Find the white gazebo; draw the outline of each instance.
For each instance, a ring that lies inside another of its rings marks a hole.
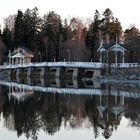
[[[122,56],[122,63],[124,63],[124,57],[126,49],[117,43],[117,38],[116,40],[116,44],[115,44],[110,48],[108,49],[108,53],[112,51],[114,52],[115,56],[115,62],[117,65],[118,61],[118,53],[121,52]]]
[[[31,63],[32,59],[34,56],[32,52],[28,49],[27,48],[22,46],[23,47],[19,47],[16,49],[11,53],[11,52],[10,50],[8,55],[9,59],[9,65],[15,65],[20,64],[21,65],[27,63]]]
[[[117,65],[118,61],[118,53],[120,52],[122,56],[122,62],[120,63],[124,63],[124,56],[126,49],[117,43],[117,37],[116,39],[116,43],[111,47],[107,49],[103,46],[103,41],[101,41],[99,48],[98,47],[97,52],[100,52],[100,60],[101,64],[103,62],[108,62],[109,53],[112,52],[114,52],[115,58],[115,62]]]
[[[19,65],[24,64],[24,55],[18,52],[16,54],[12,55],[11,54],[9,50],[9,56],[8,54],[9,59],[9,63],[10,65],[21,64]]]
[[[103,39],[100,43],[100,46],[97,50],[97,52],[100,52],[100,61],[101,63],[105,61],[106,58],[106,56],[108,61],[108,53],[106,49],[104,48],[103,43]]]

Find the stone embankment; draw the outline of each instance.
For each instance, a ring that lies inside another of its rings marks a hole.
[[[104,74],[106,75],[102,75],[99,79],[104,82],[109,82],[120,83],[118,82],[125,83],[136,83],[140,85],[140,68],[113,68],[108,72]]]

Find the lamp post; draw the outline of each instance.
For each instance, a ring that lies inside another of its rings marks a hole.
[[[67,50],[68,54],[68,60],[70,63],[70,50]]]
[[[39,53],[39,62],[41,62],[41,53],[39,51],[38,55]]]

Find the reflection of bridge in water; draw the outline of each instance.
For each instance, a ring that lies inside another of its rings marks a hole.
[[[97,85],[97,81],[93,81],[87,82],[87,87],[74,87],[75,85],[64,84],[65,87],[55,87],[53,80],[61,80],[59,79],[52,79],[47,83],[43,83],[40,81],[37,82],[37,78],[34,84],[31,78],[30,81],[31,83],[26,82],[22,83],[0,81],[1,89],[1,93],[0,100],[4,102],[3,104],[0,104],[0,107],[3,112],[5,121],[9,123],[9,126],[14,126],[14,129],[17,131],[18,137],[21,132],[22,128],[24,128],[22,132],[24,135],[30,131],[32,132],[36,131],[37,133],[31,133],[34,135],[38,135],[38,129],[43,130],[49,134],[53,134],[58,131],[61,131],[61,126],[67,123],[68,126],[64,128],[83,128],[84,124],[88,124],[88,128],[92,127],[98,131],[94,131],[95,136],[102,134],[105,138],[111,136],[117,129],[121,122],[123,116],[127,116],[129,120],[139,121],[138,117],[140,113],[139,112],[139,102],[140,92],[135,90],[130,92],[130,88],[127,90],[119,90],[115,89],[112,85],[106,85],[102,86],[99,82]],[[76,80],[70,82],[74,83],[80,83]],[[56,131],[50,131],[54,133],[48,133],[50,129]],[[7,121],[7,115],[9,120],[12,121]],[[64,80],[60,82],[65,82]]]
[[[76,87],[75,84],[71,85],[66,84],[65,87],[55,87],[55,85],[52,86],[51,81],[49,85],[44,85],[46,84],[41,85],[41,83],[31,84],[30,82],[30,85],[26,83],[22,84],[24,83],[10,82],[8,82],[0,81],[0,85],[8,86],[9,88],[9,93],[15,92],[14,91],[14,89],[17,89],[19,94],[20,92],[21,91],[35,91],[47,93],[51,93],[68,94],[85,95],[99,95],[97,96],[106,95],[110,95],[108,94],[115,96],[120,96],[122,98],[140,98],[140,94],[139,90],[130,91],[124,90],[119,90],[111,88],[109,85],[105,86],[102,87],[102,85],[96,81],[92,81],[93,83],[92,87],[90,82],[90,85],[86,84],[84,84],[84,88],[79,87],[79,88],[77,87],[78,83],[77,79],[76,79],[72,81],[74,82],[72,83],[76,83]],[[60,79],[54,79],[58,81]]]

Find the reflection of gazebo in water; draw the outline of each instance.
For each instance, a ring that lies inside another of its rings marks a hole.
[[[17,89],[17,87],[13,85],[9,86],[9,91],[8,95],[9,101],[13,99],[14,101],[23,102],[27,99],[31,98],[32,97],[34,92],[32,91],[34,90],[26,90],[23,85],[20,85],[20,83]]]
[[[120,121],[125,110],[124,99],[125,99],[123,95],[119,96],[120,95],[118,91],[116,91],[115,94],[115,96],[110,95],[112,94],[100,95],[97,100],[99,101],[97,106],[98,116],[98,122],[100,127],[104,129],[104,136],[106,137],[111,135],[108,134],[112,134],[114,128],[117,129],[117,128],[120,123]]]
[[[97,51],[98,52],[100,52],[100,62],[107,62],[108,64],[109,60],[109,55],[112,51],[114,55],[115,60],[114,58],[115,63],[124,63],[124,57],[126,49],[117,43],[117,39],[116,38],[116,43],[111,47],[107,49],[105,49],[105,47],[103,45],[103,41],[101,41],[100,46]],[[119,56],[120,60],[118,58]]]

